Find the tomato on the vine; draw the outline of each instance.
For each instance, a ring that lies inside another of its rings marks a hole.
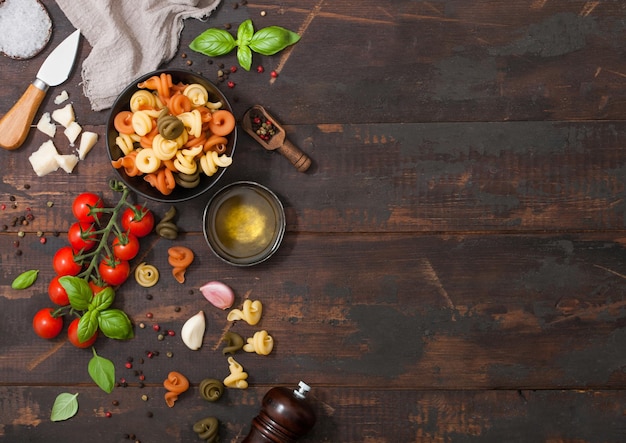
[[[68,239],[74,251],[78,252],[82,251],[86,252],[92,250],[97,244],[98,236],[94,233],[95,229],[93,223],[83,222],[75,222],[70,227],[68,231]]]
[[[119,259],[114,257],[113,258],[105,257],[99,264],[98,269],[102,280],[106,283],[112,286],[117,286],[123,284],[130,274],[130,266],[128,261]]]
[[[129,261],[136,257],[138,253],[140,248],[140,244],[138,239],[133,233],[129,233],[118,235],[113,241],[112,244],[113,255],[121,260],[125,260]]]
[[[80,348],[84,348],[91,347],[95,342],[98,336],[98,331],[95,332],[92,337],[85,341],[81,342],[78,337],[78,326],[80,319],[76,317],[70,324],[68,328],[68,338],[71,343],[76,347]]]
[[[94,296],[109,286],[107,284],[103,282],[99,282],[97,283],[91,280],[88,283],[91,289]]]
[[[140,205],[136,205],[133,207],[128,208],[121,214],[121,224],[124,230],[133,234],[139,238],[147,236],[152,230],[154,226],[154,215],[150,210]]]
[[[100,219],[102,212],[91,212],[92,208],[104,208],[104,201],[98,195],[89,192],[85,192],[78,195],[74,200],[72,206],[72,211],[76,220],[83,222],[92,223]]]
[[[37,312],[33,318],[33,329],[38,336],[45,339],[51,339],[59,335],[63,327],[63,317],[53,317],[52,314],[55,310],[51,308],[43,308]]]
[[[59,306],[66,306],[70,304],[67,292],[60,283],[59,280],[62,276],[56,275],[50,282],[48,288],[48,294],[52,302]]]
[[[74,252],[71,246],[64,246],[57,251],[54,256],[53,261],[53,267],[57,275],[62,276],[66,275],[75,276],[79,274],[82,269],[82,265],[76,262]]]

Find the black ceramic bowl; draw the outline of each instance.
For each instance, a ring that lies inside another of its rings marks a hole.
[[[286,227],[286,219],[283,205],[276,195],[269,189],[257,183],[248,181],[244,181],[231,184],[217,191],[206,206],[203,219],[203,228],[205,239],[216,256],[225,262],[237,266],[251,266],[265,261],[277,251],[283,238]]]
[[[123,152],[116,144],[116,137],[119,135],[114,126],[114,118],[119,112],[130,109],[130,100],[133,94],[139,89],[137,85],[153,76],[168,73],[172,75],[172,80],[174,84],[181,82],[185,84],[197,83],[203,85],[209,93],[209,101],[214,102],[220,101],[223,109],[233,112],[231,105],[219,89],[212,83],[200,75],[185,70],[165,69],[148,73],[140,77],[130,84],[119,96],[114,103],[110,111],[107,122],[106,145],[110,160],[114,161],[123,156]],[[142,176],[128,176],[123,168],[114,169],[122,182],[126,184],[130,189],[139,195],[151,200],[168,203],[180,202],[192,199],[205,193],[217,183],[227,169],[221,166],[214,175],[208,176],[202,173],[199,185],[193,188],[186,188],[178,186],[168,195],[163,194],[144,180]],[[232,133],[227,136],[228,140],[226,155],[233,157],[237,136],[237,126]]]

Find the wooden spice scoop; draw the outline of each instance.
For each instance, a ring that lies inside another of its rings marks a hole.
[[[296,146],[286,139],[286,132],[279,122],[273,117],[260,105],[254,105],[243,115],[242,125],[243,129],[261,145],[265,149],[271,151],[276,150],[288,159],[300,173],[307,171],[311,164],[311,159]],[[264,140],[254,131],[252,119],[258,114],[262,115],[265,119],[271,121],[277,132],[268,140]]]

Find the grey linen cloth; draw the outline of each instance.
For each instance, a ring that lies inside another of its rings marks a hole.
[[[56,0],[58,5],[75,28],[79,29],[92,47],[91,52],[83,62],[81,71],[84,93],[89,100],[93,111],[99,111],[111,107],[116,98],[125,87],[138,77],[158,68],[161,64],[172,59],[177,52],[180,35],[184,25],[183,20],[189,18],[201,19],[209,16],[219,4],[221,0]]]

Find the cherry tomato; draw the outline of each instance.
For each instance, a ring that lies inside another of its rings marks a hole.
[[[33,327],[35,332],[40,338],[51,339],[59,335],[63,327],[63,317],[53,317],[52,314],[55,310],[51,308],[43,308],[36,313],[33,319]]]
[[[89,285],[94,295],[94,296],[103,290],[108,286],[103,282],[101,282],[97,283],[90,280]]]
[[[59,280],[61,276],[57,275],[50,282],[48,288],[48,294],[52,302],[59,306],[66,306],[70,304],[69,299],[66,291],[60,283]]]
[[[118,286],[125,282],[130,274],[130,266],[128,261],[115,258],[111,258],[105,257],[99,264],[99,270],[100,276],[104,282],[112,286]]]
[[[80,263],[76,263],[73,249],[69,246],[66,246],[59,249],[55,254],[53,260],[53,267],[57,275],[62,276],[66,275],[75,276],[80,273],[82,267]]]
[[[139,241],[135,235],[131,233],[126,233],[128,234],[123,234],[117,237],[113,240],[112,245],[113,255],[118,258],[122,260],[131,260],[136,257],[139,251],[140,247]]]
[[[90,213],[92,208],[101,208],[105,206],[101,198],[97,194],[86,192],[78,195],[75,199],[72,205],[72,211],[76,220],[83,222],[92,223],[100,219],[102,213],[98,212]]]
[[[134,208],[128,208],[121,214],[121,224],[124,230],[133,234],[139,238],[146,236],[151,232],[154,226],[154,216],[152,212],[141,205],[135,205]]]
[[[80,252],[81,250],[85,252],[92,250],[97,244],[97,237],[94,233],[95,229],[93,223],[81,222],[75,222],[70,227],[68,231],[68,240],[75,252]]]
[[[68,328],[68,337],[70,342],[76,347],[80,348],[84,348],[91,347],[95,342],[98,336],[98,331],[95,332],[94,335],[84,342],[80,342],[78,335],[78,326],[80,319],[76,317],[70,324]]]

